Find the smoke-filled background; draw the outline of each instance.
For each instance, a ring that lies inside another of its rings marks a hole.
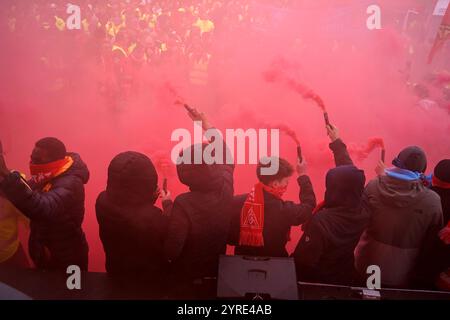
[[[75,1],[70,2],[80,7],[81,23],[79,30],[68,30],[67,1],[24,0],[20,1],[2,0],[0,6],[0,136],[4,146],[9,167],[28,173],[29,156],[36,140],[46,136],[54,136],[64,141],[68,149],[79,153],[90,168],[91,179],[86,188],[86,213],[84,227],[90,246],[90,270],[104,271],[104,255],[99,236],[94,207],[96,196],[105,188],[108,163],[117,153],[127,150],[141,151],[151,157],[159,171],[160,179],[167,175],[169,188],[174,196],[187,190],[177,179],[174,165],[169,162],[170,152],[175,143],[170,140],[172,131],[178,128],[194,129],[184,109],[174,104],[175,96],[180,95],[187,103],[205,112],[213,125],[223,130],[227,128],[263,128],[282,125],[294,130],[301,144],[319,201],[323,197],[325,174],[333,165],[321,109],[312,100],[304,99],[289,82],[310,88],[323,99],[332,123],[338,127],[358,166],[364,168],[368,179],[375,177],[374,168],[380,157],[378,150],[367,155],[363,151],[370,138],[377,137],[384,139],[388,163],[405,146],[414,144],[424,148],[429,158],[429,172],[440,159],[450,156],[450,75],[450,45],[443,46],[429,65],[427,60],[442,18],[435,10],[436,1],[426,0],[258,0],[239,0],[133,1],[119,0]],[[256,181],[255,165],[238,165],[235,174],[235,193],[248,192]],[[295,163],[295,143],[289,136],[281,133],[281,156]],[[366,9],[374,3],[381,8],[381,29],[369,30],[365,22],[372,16]],[[298,189],[293,178],[286,199],[297,200]],[[288,250],[292,250],[300,235],[300,228],[294,228]],[[268,72],[284,75],[280,77],[267,77]]]

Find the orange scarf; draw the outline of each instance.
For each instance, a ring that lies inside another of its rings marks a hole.
[[[274,188],[267,186],[260,182],[254,186],[254,187],[250,193],[249,193],[241,211],[240,230],[240,234],[239,245],[244,246],[262,247],[264,244],[263,232],[264,226],[264,196],[263,191],[265,191],[280,199],[281,199],[283,194],[286,190],[286,188]]]
[[[73,164],[73,159],[69,156],[67,156],[63,159],[52,162],[44,164],[30,164],[31,180],[36,184],[40,184],[44,185],[46,184],[56,177],[67,171]]]

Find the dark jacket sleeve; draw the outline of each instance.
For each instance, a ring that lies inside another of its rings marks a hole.
[[[316,199],[311,181],[309,177],[304,175],[297,178],[297,181],[300,187],[299,198],[301,204],[297,204],[291,201],[284,201],[282,211],[281,209],[281,214],[287,218],[290,225],[295,226],[299,225],[309,220],[316,205]]]
[[[348,152],[347,148],[345,144],[341,139],[338,139],[328,145],[332,151],[334,156],[336,167],[344,165],[353,165],[353,162]]]
[[[366,217],[367,217],[369,222],[368,223],[370,226],[370,221],[373,215],[373,210],[372,206],[370,202],[370,197],[374,197],[371,195],[372,185],[375,182],[370,181],[368,185],[365,188],[362,194],[361,199],[361,214]]]
[[[326,240],[321,230],[313,219],[308,225],[297,246],[293,254],[297,270],[297,274],[300,276],[300,280],[313,281],[316,267],[320,260],[326,245]]]
[[[183,210],[181,206],[177,204],[175,200],[169,220],[169,224],[166,239],[164,245],[164,255],[167,261],[173,261],[177,259],[181,253],[184,247],[190,228],[190,223],[189,219],[187,215]]]
[[[220,139],[223,147],[222,153],[223,159],[223,164],[217,164],[217,168],[220,172],[223,185],[220,196],[223,201],[227,203],[232,201],[234,193],[234,171],[235,167],[234,162],[231,151],[228,147],[225,140],[224,140],[219,131],[215,128],[212,128],[207,131],[208,133],[207,137],[210,142],[215,142],[215,139],[210,139],[212,135],[216,139]]]
[[[50,191],[41,193],[42,192],[33,191],[21,177],[19,173],[15,172],[7,176],[0,187],[8,199],[26,216],[33,220],[44,220],[49,221],[57,219],[68,208],[76,201],[77,190],[83,188],[83,184],[81,180],[71,177],[61,177],[58,182]]]
[[[164,200],[166,201],[162,201],[163,212],[165,216],[170,216],[172,211],[173,205],[173,201],[171,200]]]

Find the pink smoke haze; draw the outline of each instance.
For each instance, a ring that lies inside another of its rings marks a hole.
[[[358,158],[360,160],[365,160],[375,149],[383,150],[386,148],[385,147],[383,139],[378,137],[374,137],[369,139],[366,145],[361,147],[350,146],[348,151],[352,154],[355,154]]]
[[[34,142],[43,137],[54,136],[62,140],[70,151],[78,152],[91,170],[91,178],[86,187],[86,211],[84,227],[90,246],[90,271],[104,271],[104,255],[95,214],[95,198],[106,187],[108,166],[114,155],[127,150],[143,152],[152,158],[159,172],[159,183],[161,188],[163,176],[168,178],[168,187],[174,197],[188,189],[178,181],[175,165],[169,160],[172,147],[171,134],[175,129],[185,128],[193,132],[193,124],[184,107],[174,104],[178,100],[205,113],[212,125],[222,130],[240,128],[261,128],[261,123],[281,124],[280,151],[282,157],[295,164],[296,148],[291,139],[300,144],[319,201],[323,197],[326,172],[334,166],[323,116],[324,107],[347,145],[364,146],[360,158],[353,153],[355,164],[365,170],[368,179],[374,178],[378,156],[370,151],[386,143],[386,165],[407,145],[420,145],[427,154],[429,171],[442,159],[450,156],[450,118],[447,106],[425,109],[420,106],[411,84],[426,81],[426,76],[449,68],[448,50],[441,52],[430,66],[425,61],[432,44],[424,40],[435,36],[430,26],[402,32],[404,13],[413,6],[429,10],[425,0],[379,1],[382,11],[382,30],[369,30],[366,26],[367,8],[373,1],[312,0],[308,1],[218,1],[216,11],[200,10],[198,15],[215,23],[215,29],[202,35],[191,33],[192,37],[200,37],[208,43],[199,49],[188,49],[210,61],[199,75],[191,58],[180,57],[176,45],[168,40],[162,19],[144,40],[153,45],[166,41],[168,50],[164,57],[154,62],[131,68],[131,83],[121,95],[110,90],[117,86],[113,68],[106,55],[101,60],[98,53],[111,45],[105,38],[79,30],[65,31],[47,30],[37,27],[35,20],[27,21],[35,5],[42,11],[51,10],[36,1],[18,1],[15,11],[17,15],[15,32],[10,30],[12,10],[7,7],[8,0],[1,4],[0,23],[0,138],[3,142],[9,167],[29,174],[28,165]],[[248,193],[256,182],[255,165],[237,165],[235,172],[235,194]],[[298,187],[293,177],[284,199],[298,201]],[[300,228],[294,228],[287,250],[292,251],[301,234]],[[95,1],[97,7],[106,7],[106,0]],[[171,24],[176,29],[182,27],[174,17]],[[432,99],[441,102],[440,88]],[[212,1],[204,1],[208,8],[214,6]],[[432,35],[427,38],[423,30],[429,30]],[[411,64],[411,72],[405,72],[407,64]],[[376,135],[384,140],[368,140]],[[59,7],[65,8],[65,4],[55,1]],[[82,14],[89,9],[82,5]],[[185,1],[178,1],[180,8]],[[60,15],[66,17],[63,9]]]

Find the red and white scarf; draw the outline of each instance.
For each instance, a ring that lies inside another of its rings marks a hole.
[[[241,210],[240,229],[240,234],[239,245],[244,246],[262,247],[264,244],[263,232],[264,228],[264,196],[263,191],[265,191],[280,199],[281,199],[283,194],[286,190],[286,188],[272,188],[260,182],[254,186],[252,190],[248,195]]]

